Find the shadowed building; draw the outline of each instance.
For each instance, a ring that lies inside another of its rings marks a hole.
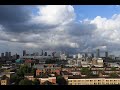
[[[26,54],[26,50],[23,50],[23,56],[27,55]]]
[[[98,48],[96,52],[96,57],[99,58],[100,56],[100,50]]]
[[[1,58],[5,57],[4,56],[4,53],[1,53]]]
[[[106,59],[108,56],[108,52],[106,50],[105,55]]]

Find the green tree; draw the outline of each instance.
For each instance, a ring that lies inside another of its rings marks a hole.
[[[15,74],[13,75],[12,75],[10,79],[10,83],[15,83],[15,85],[18,85],[19,83],[24,77],[21,77],[16,74]]]
[[[81,74],[87,75],[87,77],[91,77],[92,76],[92,72],[88,69],[90,68],[85,67],[80,70]]]
[[[114,71],[117,69],[115,67],[111,67],[111,70]]]
[[[36,78],[33,82],[33,85],[40,85],[40,81],[37,79]]]
[[[10,79],[10,83],[14,83],[16,81],[17,77],[14,73],[13,75],[11,75]]]
[[[57,75],[56,82],[58,85],[67,85],[67,82],[64,77],[63,77],[59,75],[58,77]]]
[[[2,66],[2,64],[0,64],[0,69]]]
[[[118,74],[114,73],[110,73],[110,77],[113,78],[118,78],[119,77]]]
[[[33,82],[30,80],[26,79],[22,79],[19,83],[19,85],[32,85]]]

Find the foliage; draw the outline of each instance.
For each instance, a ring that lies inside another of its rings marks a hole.
[[[27,73],[34,72],[32,69],[33,68],[28,67],[27,65],[23,65],[22,67],[21,65],[19,70],[17,70],[16,74],[12,75],[10,81],[12,84],[14,81],[17,86],[21,80],[24,79],[24,75]]]
[[[0,67],[1,69],[2,65],[0,62]]]
[[[27,79],[22,79],[19,83],[19,85],[32,85],[32,81]]]
[[[12,75],[10,79],[10,83],[15,83],[15,85],[18,85],[19,83],[24,77],[21,77],[16,74],[15,74],[13,75]]]
[[[117,69],[115,67],[111,67],[111,70],[114,71]]]
[[[33,82],[33,85],[40,85],[40,81],[37,79],[36,78]]]
[[[110,76],[111,78],[115,78],[119,77],[118,74],[114,73],[110,73]]]
[[[59,75],[58,77],[57,75],[56,82],[57,83],[59,84],[57,85],[67,85],[67,82],[64,77],[63,77]]]
[[[88,76],[88,77],[92,76],[92,72],[88,69],[90,68],[85,67],[83,68],[82,68],[80,72],[82,72],[80,73]]]

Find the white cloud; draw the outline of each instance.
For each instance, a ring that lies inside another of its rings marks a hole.
[[[33,17],[33,22],[40,23],[42,23],[50,25],[51,25],[66,24],[74,20],[75,16],[74,9],[72,6],[68,5],[47,5],[43,6],[40,6],[36,7],[39,9],[38,15]]]
[[[75,19],[76,14],[74,11],[74,10],[73,6],[67,5],[48,5],[44,6],[37,6],[38,10],[38,15],[32,15],[32,24],[34,24],[37,26],[43,25],[43,27],[45,27],[44,25],[49,26],[51,27],[51,28],[45,28],[45,32],[39,32],[43,30],[42,28],[38,29],[37,33],[35,32],[30,32],[24,33],[26,32],[21,32],[18,34],[14,34],[9,33],[4,30],[4,27],[0,26],[0,40],[5,40],[10,42],[5,43],[7,47],[7,44],[11,46],[9,47],[12,47],[12,44],[17,51],[17,47],[31,48],[35,48],[37,50],[38,48],[45,49],[45,48],[52,49],[62,48],[63,50],[67,48],[68,49],[75,49],[75,51],[77,47],[78,51],[81,51],[96,50],[96,48],[99,48],[104,51],[108,49],[108,50],[113,51],[111,50],[116,50],[116,51],[120,50],[119,45],[120,47],[120,34],[119,36],[120,30],[120,14],[115,14],[110,18],[103,17],[99,16],[95,17],[93,20],[89,20],[89,18],[86,19],[81,21],[82,20],[77,20],[81,22],[76,22]],[[56,27],[52,27],[52,25],[56,25]]]
[[[39,46],[34,43],[27,43],[25,44],[26,48],[39,48],[37,47]]]

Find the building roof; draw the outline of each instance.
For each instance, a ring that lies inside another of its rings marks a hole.
[[[23,62],[22,61],[21,59],[18,59],[14,62],[19,63]]]
[[[26,62],[24,63],[31,63],[35,61],[29,59],[24,61]]]
[[[66,71],[62,71],[63,74],[66,75],[73,75],[73,74]]]

